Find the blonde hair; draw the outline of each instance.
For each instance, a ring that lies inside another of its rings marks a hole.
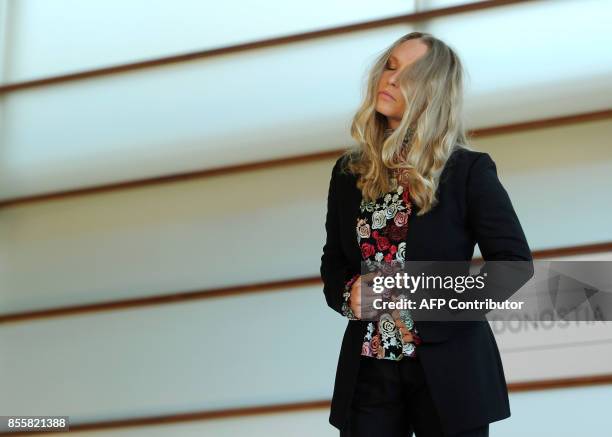
[[[444,43],[430,34],[422,32],[411,32],[401,37],[379,55],[368,75],[366,94],[352,121],[350,132],[358,144],[346,150],[343,156],[344,168],[359,176],[357,186],[361,190],[363,198],[369,201],[375,200],[396,186],[391,178],[394,168],[400,172],[397,182],[408,189],[411,200],[419,209],[417,215],[423,215],[434,207],[438,202],[436,194],[440,176],[448,159],[454,150],[461,147],[469,149],[462,113],[463,105],[463,69],[457,54]],[[423,56],[401,72],[398,80],[400,89],[406,103],[406,108],[399,126],[389,135],[384,135],[388,130],[386,117],[375,109],[379,81],[389,57],[395,48],[406,40],[419,38],[429,48]]]

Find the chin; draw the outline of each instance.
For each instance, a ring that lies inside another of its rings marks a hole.
[[[376,110],[376,111],[385,116],[389,116],[393,114],[394,112],[384,105],[377,104],[375,108]]]
[[[378,104],[375,109],[376,109],[377,112],[387,117],[397,117],[397,111],[389,110],[389,108],[380,107]]]

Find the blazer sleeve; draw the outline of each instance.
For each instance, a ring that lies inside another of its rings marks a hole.
[[[532,255],[523,230],[508,194],[498,178],[496,165],[488,153],[483,152],[473,162],[469,173],[467,185],[467,213],[469,226],[479,247],[485,263],[478,274],[487,273],[486,283],[489,297],[498,302],[507,299],[524,285],[534,275]]]
[[[507,192],[498,178],[496,165],[488,153],[483,153],[473,163],[468,177],[467,192],[468,221],[485,261],[492,260],[519,260],[528,261],[532,260],[532,255],[522,228]]]
[[[347,317],[352,318],[347,312],[346,300],[344,295],[347,286],[358,272],[352,271],[348,260],[342,249],[340,233],[339,186],[341,181],[338,174],[340,167],[341,158],[336,161],[332,171],[329,186],[327,200],[327,209],[325,223],[326,239],[323,249],[323,253],[321,257],[320,272],[323,285],[323,292],[328,306],[340,314]]]

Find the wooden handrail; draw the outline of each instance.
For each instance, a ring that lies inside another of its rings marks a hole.
[[[417,23],[434,18],[500,7],[513,4],[524,3],[535,0],[488,0],[400,15],[353,24],[306,32],[210,49],[169,56],[72,73],[0,85],[0,95],[22,90],[111,75],[202,59],[263,48],[278,46],[309,40],[329,37],[405,23]]]
[[[222,175],[283,166],[300,164],[319,160],[330,159],[338,156],[345,150],[338,149],[329,151],[319,152],[289,157],[221,167],[210,169],[192,171],[135,180],[104,184],[91,187],[73,189],[25,196],[0,200],[0,209],[31,203],[63,199],[71,197],[110,192],[161,184],[212,177]],[[477,129],[468,134],[475,138],[493,135],[573,124],[612,118],[612,109],[562,116]]]
[[[113,301],[45,309],[0,315],[0,324],[7,323],[21,322],[27,320],[61,317],[93,312],[114,311],[129,308],[169,304],[194,300],[198,300],[274,291],[320,284],[322,279],[318,276],[266,282],[252,284],[199,290],[168,293],[162,295],[141,297]],[[607,252],[612,251],[612,241],[592,244],[537,250],[532,251],[533,259],[546,259],[558,257]],[[482,261],[482,257],[474,258],[474,262]]]
[[[241,417],[239,418],[269,414],[278,414],[305,411],[328,410],[331,405],[331,400],[326,399],[300,402],[260,405],[256,406],[210,410],[205,410],[183,413],[126,418],[122,419],[91,422],[70,425],[70,432],[80,432],[122,428],[139,427],[198,421],[203,421]],[[509,393],[570,388],[598,385],[612,384],[612,374],[604,374],[582,377],[559,378],[507,384]],[[29,432],[18,435],[34,435],[39,433]],[[15,435],[12,433],[0,433],[0,436],[7,435]]]

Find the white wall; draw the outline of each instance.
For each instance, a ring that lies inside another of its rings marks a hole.
[[[25,90],[6,95],[5,137],[0,165],[0,199],[99,184],[334,149],[351,144],[347,126],[359,100],[366,67],[389,42],[414,28],[406,24],[155,68]],[[466,114],[472,128],[606,109],[612,100],[612,60],[602,55],[599,48],[612,44],[612,37],[604,19],[612,4],[598,1],[562,1],[558,2],[534,2],[435,19],[425,27],[455,47],[467,69]],[[9,66],[15,66],[14,53],[38,59],[46,59],[39,51],[26,47],[9,49]],[[40,28],[24,24],[13,26],[36,39]],[[518,28],[530,31],[529,43],[515,36]],[[74,57],[79,59],[91,52],[77,44]],[[142,45],[126,43],[124,38],[118,42],[132,50]],[[109,52],[113,50],[112,40],[103,39]],[[73,20],[86,23],[86,17],[76,14]],[[57,3],[33,2],[31,6],[42,4],[57,7]],[[112,15],[122,16],[123,8],[115,8]],[[148,33],[149,40],[158,41],[156,33]],[[83,32],[66,25],[66,32]],[[73,45],[89,38],[72,38]],[[575,38],[578,33],[589,38]],[[27,71],[38,71],[33,65]]]
[[[350,143],[347,127],[358,100],[365,66],[383,46],[412,27],[392,27],[112,76],[0,94],[0,199],[341,148]],[[326,306],[320,285],[254,294],[0,324],[0,413],[5,414],[69,414],[73,423],[330,398],[338,351],[345,321]],[[325,202],[333,158],[314,162],[0,208],[0,314],[318,275],[324,232]],[[5,30],[5,79],[11,82],[76,71],[402,13],[402,2],[391,2],[373,12],[371,2],[308,5],[309,14],[277,3],[237,8],[235,3],[211,6],[205,2],[100,2],[5,0],[0,3],[10,24]],[[456,46],[470,75],[465,104],[472,128],[610,108],[612,62],[597,49],[612,40],[603,19],[610,3],[599,1],[535,2],[433,20],[422,26]],[[492,155],[533,250],[611,241],[612,121],[604,120],[475,139],[475,147]],[[591,329],[586,337],[603,341],[576,346],[577,331],[537,336],[506,333],[497,336],[509,382],[611,373],[612,355],[604,328]],[[611,386],[512,394],[512,418],[491,427],[497,435],[568,435],[579,426],[566,418],[586,417],[581,435],[600,435],[603,405],[611,403]],[[271,435],[336,435],[325,410],[101,432],[106,435]],[[541,351],[517,350],[525,344],[555,346]],[[611,254],[596,254],[588,259],[610,259]]]

